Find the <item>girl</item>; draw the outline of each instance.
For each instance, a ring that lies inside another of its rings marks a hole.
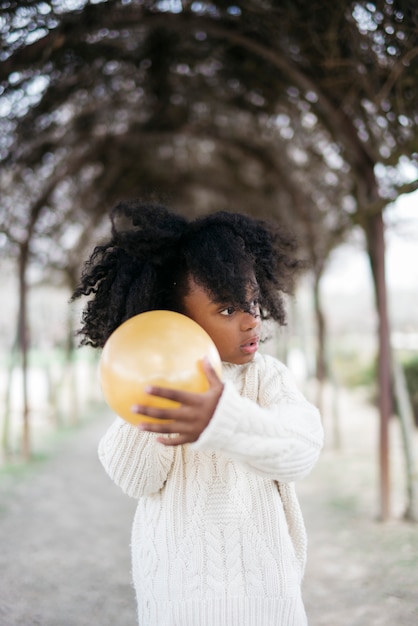
[[[298,392],[285,366],[273,357],[258,354],[262,320],[268,317],[285,324],[283,294],[291,292],[295,273],[302,265],[294,258],[294,243],[273,226],[246,216],[222,211],[190,222],[162,207],[131,202],[118,205],[113,211],[111,240],[94,250],[73,298],[90,295],[83,317],[81,341],[100,348],[116,327],[135,314],[157,308],[181,312],[199,323],[214,340],[223,361],[222,382],[207,361],[202,364],[211,386],[206,393],[197,394],[152,387],[147,392],[181,403],[175,410],[134,406],[133,410],[151,417],[169,419],[170,423],[145,423],[137,428],[117,418],[99,444],[99,457],[107,473],[124,492],[139,500],[132,533],[132,572],[136,592],[139,626],[303,626],[307,623],[300,591],[306,556],[305,529],[293,484],[307,475],[318,459],[323,435],[318,411]]]

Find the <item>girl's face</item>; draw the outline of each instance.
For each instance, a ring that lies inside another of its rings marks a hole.
[[[258,350],[261,330],[261,321],[259,307],[257,299],[257,293],[252,286],[248,292],[249,312],[237,309],[227,303],[220,304],[214,301],[205,289],[190,279],[188,292],[183,301],[185,314],[196,322],[207,332],[214,342],[219,352],[222,361],[237,364],[244,364],[251,361]]]

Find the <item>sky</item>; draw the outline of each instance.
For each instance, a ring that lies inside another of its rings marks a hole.
[[[385,213],[386,233],[386,272],[388,288],[392,291],[397,290],[418,290],[418,191],[410,194],[405,194],[389,207]],[[329,266],[322,280],[322,288],[327,292],[339,292],[352,293],[370,289],[371,281],[370,271],[368,258],[364,250],[364,244],[360,242],[356,244],[346,244],[337,249],[332,256]]]

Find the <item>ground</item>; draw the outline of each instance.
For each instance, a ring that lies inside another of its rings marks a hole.
[[[135,601],[130,579],[129,538],[135,502],[122,494],[105,475],[97,459],[97,442],[112,418],[96,418],[59,441],[50,457],[18,472],[1,472],[0,477],[0,569],[1,573],[0,626],[136,626]],[[377,461],[376,457],[377,413],[359,396],[343,394],[340,400],[341,450],[335,450],[329,434],[320,462],[310,476],[299,484],[298,490],[309,536],[309,559],[303,590],[310,626],[416,626],[418,622],[418,526],[400,520],[404,503],[404,491],[401,478],[402,470],[397,429],[393,426],[393,485],[396,495],[392,502],[393,518],[384,524],[375,519],[379,510]],[[327,433],[333,433],[333,425],[325,412],[324,420]]]

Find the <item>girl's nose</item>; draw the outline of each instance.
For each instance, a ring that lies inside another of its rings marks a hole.
[[[258,326],[260,318],[258,311],[242,311],[241,326],[243,330],[247,330],[255,328]]]

